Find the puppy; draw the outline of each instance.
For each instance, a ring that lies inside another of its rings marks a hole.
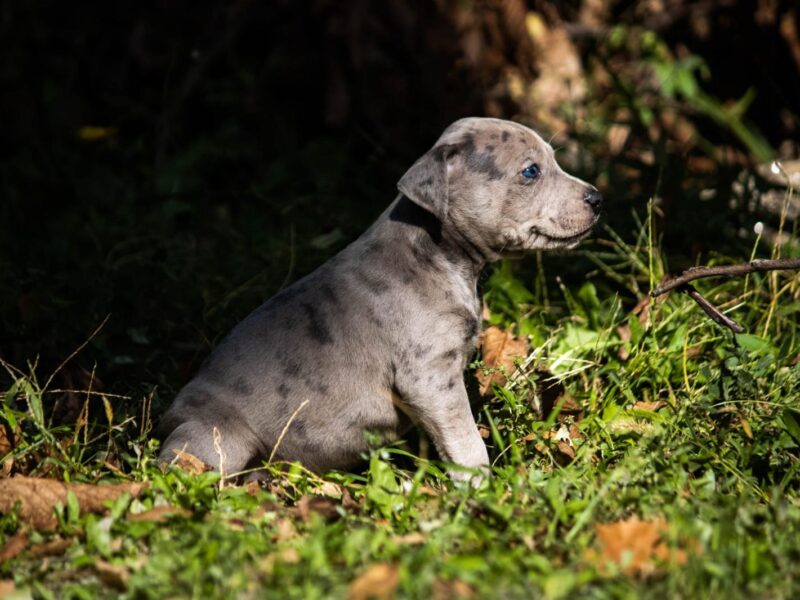
[[[475,285],[484,266],[507,255],[538,250],[572,248],[591,231],[601,211],[602,197],[594,187],[562,171],[550,146],[532,130],[511,121],[470,117],[451,124],[432,148],[399,179],[399,195],[362,236],[312,273],[277,294],[236,326],[202,365],[197,375],[182,389],[161,421],[166,436],[159,459],[169,461],[182,449],[229,474],[257,466],[269,458],[299,461],[314,471],[345,469],[360,461],[371,444],[392,442],[416,424],[432,439],[442,459],[454,465],[450,476],[463,479],[488,466],[488,455],[472,415],[462,375],[469,358],[474,353],[481,323],[481,302]]]

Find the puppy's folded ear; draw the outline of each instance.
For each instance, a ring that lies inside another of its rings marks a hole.
[[[448,192],[448,159],[455,154],[456,146],[444,144],[434,147],[415,162],[401,178],[397,185],[399,191],[415,203],[429,211],[442,222],[447,214]]]

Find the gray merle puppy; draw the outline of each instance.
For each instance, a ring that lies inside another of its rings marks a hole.
[[[594,187],[562,171],[550,146],[532,130],[511,121],[466,117],[447,128],[435,145],[404,174],[397,185],[401,194],[361,237],[311,274],[274,296],[235,327],[204,363],[196,377],[183,388],[162,420],[163,443],[160,460],[169,461],[182,449],[229,474],[257,466],[272,455],[279,460],[297,460],[312,470],[347,469],[362,460],[371,440],[393,441],[417,424],[432,439],[442,459],[454,465],[450,476],[465,479],[488,466],[488,455],[473,418],[463,378],[466,362],[475,350],[481,323],[481,302],[475,285],[483,266],[511,253],[574,247],[596,224],[603,199]]]

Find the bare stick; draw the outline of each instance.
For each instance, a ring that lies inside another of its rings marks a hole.
[[[764,272],[768,271],[800,269],[800,259],[759,259],[746,263],[732,265],[691,267],[678,276],[667,279],[649,293],[652,298],[681,287],[697,279],[712,277],[738,277],[755,272]]]
[[[758,259],[747,263],[733,265],[692,267],[676,277],[666,277],[649,295],[654,298],[676,289],[686,293],[702,308],[710,318],[720,325],[727,327],[736,333],[743,333],[746,329],[724,314],[712,304],[689,283],[700,278],[719,277],[738,277],[757,272],[800,269],[800,259]]]
[[[690,284],[684,284],[679,290],[685,291],[704,311],[710,318],[720,325],[730,328],[734,333],[743,333],[746,329],[723,313],[712,304]]]
[[[302,402],[289,418],[286,423],[277,440],[276,443],[271,452],[267,462],[269,464],[271,463],[281,443],[291,424],[295,418],[308,403],[310,401],[307,399]]]

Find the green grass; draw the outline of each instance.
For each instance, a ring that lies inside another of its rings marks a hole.
[[[346,596],[353,581],[372,565],[385,562],[398,570],[397,597],[455,597],[457,591],[492,598],[758,597],[789,598],[800,595],[800,375],[797,313],[800,309],[798,279],[791,274],[754,275],[745,280],[699,282],[697,288],[747,327],[749,333],[737,336],[712,324],[688,297],[674,294],[637,315],[631,310],[665,271],[654,231],[644,225],[629,243],[608,229],[599,243],[581,252],[597,268],[580,287],[558,286],[545,257],[538,272],[528,264],[501,264],[484,283],[493,322],[529,337],[535,350],[506,388],[498,388],[479,416],[487,430],[494,475],[477,490],[450,484],[440,463],[411,457],[410,452],[426,453],[427,445],[397,445],[374,452],[364,471],[316,476],[295,465],[272,465],[268,485],[234,486],[212,473],[194,475],[173,467],[166,472],[154,463],[156,443],[148,439],[149,415],[114,415],[112,398],[106,396],[102,416],[83,425],[50,423],[46,380],[35,367],[11,371],[13,381],[2,406],[2,420],[20,436],[11,456],[24,471],[68,481],[146,481],[149,485],[140,498],[121,497],[105,515],[79,515],[74,507],[62,507],[59,530],[50,534],[31,532],[28,550],[1,565],[1,576],[37,597],[238,597],[325,598]],[[687,560],[657,561],[650,575],[626,574],[625,567],[603,561],[596,526],[633,516],[667,523],[663,542],[686,553]],[[581,411],[557,409],[543,420],[534,407],[543,367],[558,376]],[[134,520],[133,515],[163,504],[186,509],[163,522]],[[31,547],[55,538],[71,540],[66,550],[45,558],[34,556]],[[6,540],[24,527],[13,513],[0,517],[0,536]],[[566,432],[574,459],[558,447]],[[104,566],[121,574],[118,578],[100,575]],[[659,401],[657,411],[638,404]]]

